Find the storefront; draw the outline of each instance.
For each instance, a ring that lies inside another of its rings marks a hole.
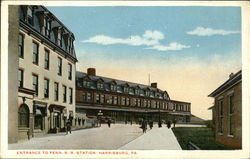
[[[65,115],[66,110],[65,106],[51,104],[49,107],[50,116],[49,117],[49,132],[52,133],[62,132],[65,131],[66,120]]]

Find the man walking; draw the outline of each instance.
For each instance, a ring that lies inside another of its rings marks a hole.
[[[71,135],[71,123],[69,119],[66,124],[66,133],[67,135],[69,131]]]

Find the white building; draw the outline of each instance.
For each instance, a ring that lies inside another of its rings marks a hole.
[[[19,140],[42,133],[54,133],[65,130],[66,119],[73,119],[75,115],[75,65],[77,61],[73,45],[74,37],[73,33],[68,30],[52,13],[42,6],[20,6],[19,13],[20,22],[18,51],[19,57],[18,82],[18,136]]]

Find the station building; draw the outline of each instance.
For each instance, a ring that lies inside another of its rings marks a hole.
[[[137,83],[128,82],[126,81],[109,78],[107,77],[97,76],[95,68],[88,68],[87,73],[81,72],[76,71],[76,112],[84,114],[89,118],[95,118],[102,121],[108,120],[112,120],[114,122],[139,122],[143,119],[155,121],[180,120],[183,122],[189,122],[191,114],[190,112],[191,108],[191,103],[174,100],[170,99],[168,92],[157,88],[157,83],[151,83],[150,86]]]
[[[19,55],[18,64],[18,102],[17,104],[18,114],[9,114],[12,115],[18,116],[18,140],[26,139],[40,134],[49,133],[54,133],[62,131],[65,131],[66,119],[73,119],[75,115],[75,65],[77,61],[73,43],[75,39],[73,33],[47,9],[44,6],[22,5],[19,8],[19,28],[18,41],[18,52],[15,53]]]
[[[213,122],[213,129],[214,127],[216,141],[229,147],[236,149],[241,149],[242,147],[242,75],[241,71],[240,71],[235,74],[231,73],[228,80],[226,81],[211,93],[209,96],[214,98],[214,106],[210,107],[212,111],[213,117],[212,116]]]

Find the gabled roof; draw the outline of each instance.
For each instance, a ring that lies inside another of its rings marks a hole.
[[[241,81],[242,77],[242,72],[241,70],[238,72],[230,78],[215,90],[207,96],[212,97],[214,97],[219,94],[225,90],[229,88],[236,83],[240,81]]]

